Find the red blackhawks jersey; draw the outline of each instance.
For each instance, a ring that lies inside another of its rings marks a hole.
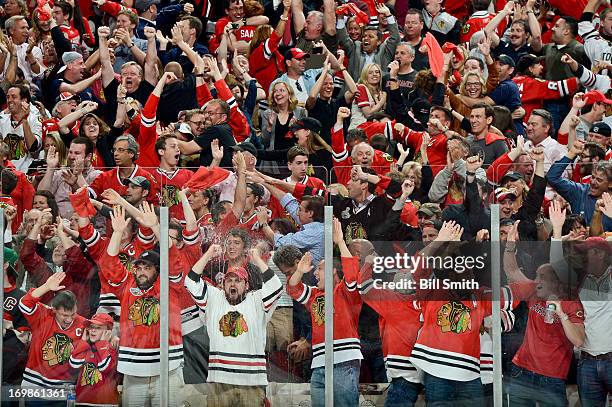
[[[107,189],[112,189],[118,192],[120,195],[124,196],[127,190],[127,186],[123,184],[123,180],[120,177],[118,166],[101,174],[89,185],[88,189],[91,196],[95,199],[99,199],[99,196]],[[157,197],[158,187],[157,183],[150,173],[136,164],[128,179],[132,179],[137,176],[144,176],[150,183],[150,190],[147,199],[147,201],[155,205],[155,201]]]
[[[521,98],[522,105],[526,112],[523,121],[527,122],[531,113],[534,109],[541,108],[544,100],[552,100],[561,98],[572,94],[576,92],[579,86],[578,79],[574,77],[568,79],[557,81],[545,80],[522,75],[518,75],[511,79],[518,85]]]
[[[487,25],[496,15],[489,12],[485,10],[483,11],[478,11],[473,13],[470,17],[464,24],[461,32],[460,39],[460,43],[469,43],[470,39],[476,32],[484,30]],[[505,30],[506,24],[503,20],[496,29],[496,33],[500,36],[502,36]]]
[[[334,362],[336,364],[352,360],[363,360],[358,332],[358,323],[362,302],[360,293],[357,289],[356,276],[358,272],[358,259],[342,257],[342,267],[345,275],[350,274],[352,283],[348,282],[346,278],[336,285],[334,292],[334,338],[333,342]],[[324,292],[316,287],[306,285],[301,282],[294,286],[287,285],[287,291],[292,298],[304,305],[311,315],[312,323],[312,369],[324,366],[325,360],[325,301]]]
[[[119,255],[119,259],[124,267],[130,269],[132,259],[136,258],[143,252],[153,248],[154,244],[154,235],[148,233],[149,229],[139,229],[137,238],[132,242],[123,248]],[[86,245],[89,253],[94,261],[98,262],[108,245],[108,239],[101,236],[99,232],[90,224],[79,229],[79,235]],[[121,310],[121,305],[108,281],[100,275],[100,284],[101,284],[98,308],[97,313],[113,313],[119,317]]]
[[[421,313],[414,296],[406,295],[387,289],[374,289],[374,283],[371,265],[367,265],[358,276],[358,288],[364,300],[379,316],[379,326],[382,343],[382,348],[388,379],[401,378],[414,383],[421,383],[417,369],[409,360],[418,333],[421,327],[420,317]],[[349,279],[353,276],[345,274],[345,278]]]
[[[258,80],[267,95],[271,84],[279,74],[285,71],[284,59],[278,50],[279,45],[282,39],[274,30],[270,37],[249,53],[249,63],[250,75]]]
[[[473,291],[471,299],[450,299],[450,291],[443,288],[436,288],[425,290],[417,289],[418,303],[423,315],[423,325],[413,349],[410,360],[418,368],[434,376],[445,379],[457,381],[470,381],[481,377],[481,366],[487,364],[487,356],[483,354],[481,359],[481,330],[485,317],[491,315],[492,306],[491,297],[491,291],[483,288]],[[506,331],[512,323],[505,321],[513,318],[512,309],[518,305],[519,301],[513,301],[511,293],[507,286],[501,288],[501,306],[503,326]]]
[[[185,219],[183,211],[183,207],[178,197],[178,193],[193,176],[193,172],[191,170],[179,168],[173,171],[166,171],[158,167],[153,171],[151,173],[157,182],[158,188],[156,206],[164,206],[169,208],[170,218],[175,218],[180,221]]]
[[[105,251],[97,263],[103,276],[121,303],[121,314],[120,323],[121,335],[119,347],[119,360],[117,369],[120,373],[142,377],[156,376],[160,374],[160,281],[158,277],[152,287],[143,291],[137,286],[134,275],[127,270],[121,263],[118,256],[111,256]],[[170,286],[169,301],[169,370],[172,371],[181,365],[183,358],[183,352],[181,326],[181,308],[179,298],[185,272],[185,267],[177,248],[173,245],[169,251],[169,278]]]
[[[431,136],[429,143],[426,150],[428,162],[431,167],[434,176],[447,166],[447,137],[442,133]],[[420,150],[423,138],[426,133],[427,132],[415,131],[405,126],[404,129],[401,133],[392,128],[391,124],[388,124],[385,129],[385,134],[389,139],[393,138],[411,149],[418,155],[420,155]]]
[[[62,387],[66,384],[74,383],[69,360],[72,351],[77,340],[81,337],[86,318],[76,315],[71,325],[66,329],[62,329],[55,319],[55,313],[54,309],[40,302],[40,298],[33,298],[32,289],[22,297],[19,303],[19,308],[29,324],[33,328],[27,363],[23,376],[22,386],[33,387]]]
[[[331,132],[332,142],[332,154],[334,169],[338,182],[346,185],[350,178],[350,173],[352,169],[353,162],[348,150],[344,137],[344,133],[342,128],[333,127]],[[374,149],[374,156],[372,160],[371,167],[379,176],[383,176],[389,172],[391,164],[395,161],[390,155],[379,150]]]
[[[42,137],[44,142],[46,135],[50,132],[59,132],[59,121],[61,120],[55,117],[42,121]],[[80,126],[80,121],[76,120],[70,130],[73,137],[78,137],[79,130]]]
[[[117,352],[109,342],[101,340],[93,344],[81,339],[76,342],[70,358],[70,364],[74,369],[78,369],[78,373],[76,385],[76,401],[78,405],[97,406],[119,405],[119,395],[117,389],[118,381],[116,369],[118,356]]]

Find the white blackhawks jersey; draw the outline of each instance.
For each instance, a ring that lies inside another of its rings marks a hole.
[[[598,61],[604,61],[612,64],[612,43],[601,36],[595,24],[591,21],[580,21],[578,27],[579,35],[584,39],[584,50],[593,65]],[[602,74],[608,74],[605,70]]]
[[[269,268],[263,275],[263,285],[261,289],[248,292],[243,301],[236,305],[228,304],[224,291],[207,283],[197,274],[191,271],[185,280],[185,285],[193,297],[200,310],[200,316],[204,319],[210,340],[208,382],[212,382],[248,386],[267,386],[267,367],[265,354],[266,338],[266,326],[271,317],[283,290],[281,281]]]

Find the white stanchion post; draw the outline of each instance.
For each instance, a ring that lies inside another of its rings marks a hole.
[[[502,407],[502,373],[501,316],[500,306],[501,272],[500,235],[500,208],[498,204],[494,204],[490,206],[491,220],[491,269],[492,275],[491,279],[492,299],[492,318],[493,322],[492,329],[493,351],[493,398],[495,407]]]
[[[325,407],[333,407],[333,368],[334,364],[333,345],[333,332],[334,312],[333,299],[334,289],[333,266],[333,240],[332,236],[333,224],[333,206],[325,206],[324,218],[325,224],[325,249],[324,253],[325,263],[325,349]]]
[[[159,276],[160,282],[160,406],[165,407],[169,406],[169,320],[170,316],[169,311],[169,252],[168,247],[169,237],[168,233],[169,217],[168,207],[160,207],[160,272]]]

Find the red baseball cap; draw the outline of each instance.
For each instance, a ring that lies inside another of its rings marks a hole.
[[[608,99],[601,91],[595,90],[591,90],[584,95],[584,99],[588,105],[593,104],[597,102],[603,103],[608,105],[612,105],[612,100]]]
[[[309,58],[310,56],[311,55],[298,48],[291,48],[285,53],[284,58],[285,60],[296,59]]]
[[[109,315],[107,314],[101,313],[95,315],[90,319],[85,321],[85,327],[89,327],[91,325],[99,325],[101,326],[106,325],[108,329],[112,329],[114,322],[113,318]]]
[[[56,103],[62,101],[72,100],[73,99],[77,101],[78,102],[80,101],[80,97],[76,94],[74,94],[70,92],[61,92],[56,100]]]
[[[577,250],[586,252],[591,249],[596,249],[601,250],[607,253],[607,255],[612,255],[612,247],[610,242],[605,239],[601,237],[589,237],[583,242],[576,245]]]
[[[236,275],[245,281],[248,281],[248,274],[247,270],[243,267],[237,266],[233,267],[229,267],[225,274],[225,277],[232,273]]]

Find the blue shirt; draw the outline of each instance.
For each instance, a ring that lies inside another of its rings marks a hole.
[[[311,90],[314,86],[317,80],[318,75],[322,72],[323,68],[318,68],[314,69],[309,69],[304,72],[301,76],[304,82],[305,86],[304,91],[309,95]],[[280,81],[284,82],[293,87],[292,80],[289,80],[287,73],[285,73],[279,77],[272,82],[270,86],[269,91],[273,88],[274,84]]]
[[[568,201],[571,207],[572,213],[577,214],[581,214],[584,218],[587,224],[590,224],[595,210],[595,205],[598,198],[595,197],[590,194],[590,185],[574,182],[561,177],[568,164],[572,161],[569,157],[565,156],[552,165],[549,170],[546,177],[548,182],[562,197]],[[612,219],[603,215],[602,223],[605,231],[612,231]]]
[[[113,68],[116,73],[120,72],[122,65],[126,63],[131,61],[135,61],[131,51],[128,47],[123,44],[115,48],[115,55],[116,59]],[[147,50],[147,41],[133,36],[131,39],[135,46],[146,54]]]
[[[294,233],[283,235],[275,232],[274,239],[274,248],[284,245],[293,245],[304,251],[310,251],[312,255],[314,265],[318,264],[324,257],[324,223],[320,222],[313,222],[302,225],[302,229]],[[296,222],[299,226],[301,224],[297,215],[300,204],[292,194],[286,193],[281,200],[280,203]]]

